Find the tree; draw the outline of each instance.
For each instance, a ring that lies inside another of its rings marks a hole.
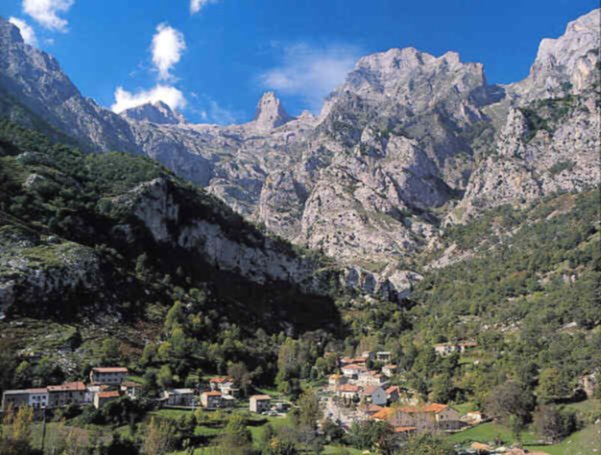
[[[252,453],[252,436],[247,427],[245,419],[239,414],[232,414],[224,431],[220,439],[220,449],[224,453],[235,455],[246,455]]]
[[[243,362],[238,362],[236,363],[231,363],[228,367],[227,374],[232,378],[234,382],[242,391],[245,396],[247,396],[252,383],[251,376],[246,366]]]
[[[492,416],[496,420],[508,425],[510,417],[518,420],[522,426],[529,421],[534,404],[534,398],[531,392],[522,385],[513,381],[508,381],[493,388],[487,398],[485,407],[488,415]]]
[[[114,338],[106,338],[102,343],[100,352],[101,362],[105,365],[113,365],[119,362],[120,357],[119,348],[119,342]]]
[[[171,369],[168,365],[163,365],[160,369],[157,375],[157,384],[166,389],[170,387],[173,383],[173,375]]]
[[[550,405],[542,405],[537,411],[534,416],[534,426],[538,434],[542,436],[550,444],[558,443],[562,439],[573,432],[576,428],[576,420],[573,413],[562,413],[556,406]]]
[[[572,391],[572,388],[566,374],[560,371],[556,368],[546,368],[541,371],[539,378],[539,384],[536,390],[537,395],[541,401],[547,403],[571,395]]]
[[[434,376],[432,383],[432,389],[430,394],[431,398],[431,401],[442,403],[448,403],[453,397],[453,389],[452,379],[450,375],[445,373]]]
[[[298,402],[299,408],[299,422],[301,426],[305,426],[313,429],[317,429],[317,422],[321,419],[322,413],[319,404],[318,396],[311,390],[306,390],[301,396]]]
[[[455,454],[453,447],[441,437],[426,433],[421,435],[410,437],[404,449],[403,453],[425,455],[451,455]]]
[[[155,417],[152,417],[147,427],[142,446],[142,452],[146,455],[162,455],[167,453],[174,448],[175,442],[173,435],[175,433],[175,429],[172,423],[166,420],[160,420]]]

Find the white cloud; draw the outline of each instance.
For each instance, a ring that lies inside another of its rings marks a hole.
[[[182,53],[186,48],[184,36],[181,32],[163,23],[157,26],[156,33],[153,37],[151,46],[152,52],[152,60],[159,74],[159,78],[163,80],[167,80],[171,78],[170,69],[180,61]]]
[[[214,3],[216,3],[220,0],[190,0],[190,12],[191,14],[195,14],[197,13],[203,8],[209,4]]]
[[[173,86],[159,85],[147,91],[142,90],[135,93],[130,92],[118,86],[115,92],[115,101],[111,108],[115,113],[119,113],[125,110],[148,103],[153,103],[158,101],[162,101],[173,109],[181,109],[185,107],[187,102],[182,92]]]
[[[16,26],[20,31],[22,37],[26,44],[33,46],[37,46],[38,44],[37,38],[35,32],[31,26],[24,21],[20,19],[14,17],[10,17],[9,22]]]
[[[264,88],[276,90],[282,94],[299,96],[305,100],[314,111],[319,110],[325,97],[337,86],[343,82],[346,76],[354,66],[361,54],[359,47],[346,45],[312,46],[306,43],[298,43],[284,47],[281,65],[271,69],[260,75],[260,81]]]
[[[74,3],[75,0],[23,0],[22,5],[24,12],[30,16],[41,25],[46,28],[57,31],[66,32],[68,23],[64,18],[59,17],[59,13],[66,13]]]

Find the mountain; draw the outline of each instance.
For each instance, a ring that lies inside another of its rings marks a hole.
[[[121,116],[134,121],[144,121],[159,124],[178,124],[186,122],[185,118],[180,114],[174,111],[166,104],[160,101],[153,103],[149,103],[122,111]]]
[[[115,336],[137,353],[156,336],[170,307],[176,303],[184,306],[186,312],[200,315],[207,326],[197,338],[204,343],[216,342],[227,328],[252,345],[258,332],[262,336],[283,333],[295,335],[318,330],[332,332],[338,331],[339,317],[333,298],[344,293],[338,272],[331,262],[309,251],[293,247],[285,241],[266,235],[216,198],[180,179],[158,164],[146,158],[120,153],[85,154],[72,147],[52,143],[42,136],[6,120],[0,120],[0,322],[2,326],[0,346],[14,353],[37,348],[39,339],[64,339],[76,332],[79,345],[95,347],[95,340]],[[71,371],[84,360],[71,357],[61,360],[64,371]],[[270,374],[256,352],[248,355],[253,365],[263,365],[263,373]],[[51,340],[41,350],[54,358],[57,352]],[[208,357],[188,354],[200,362],[217,368]],[[267,356],[273,356],[272,341],[262,341]],[[23,323],[29,326],[27,337],[21,336]],[[228,354],[217,356],[225,363]]]
[[[319,116],[305,114],[291,118],[273,92],[265,94],[259,102],[254,121],[240,125],[223,126],[188,123],[164,105],[144,105],[117,116],[82,97],[50,56],[24,44],[15,26],[1,21],[0,88],[16,97],[30,111],[95,150],[117,149],[147,155],[221,199],[244,217],[289,240],[332,256],[345,268],[346,282],[358,284],[363,290],[385,298],[405,297],[420,276],[414,260],[438,242],[444,225],[464,222],[504,203],[520,207],[561,191],[583,191],[600,183],[597,152],[599,147],[599,40],[598,25],[601,10],[597,9],[569,24],[561,38],[543,40],[528,78],[506,86],[489,85],[482,64],[463,62],[455,51],[437,57],[411,48],[390,50],[361,58],[342,84],[328,98]]]

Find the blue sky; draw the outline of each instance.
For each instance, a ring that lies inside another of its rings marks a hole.
[[[65,71],[83,93],[104,106],[119,109],[150,99],[161,98],[178,107],[191,121],[226,123],[247,121],[252,118],[257,100],[265,90],[275,90],[290,113],[297,114],[304,109],[319,111],[324,96],[344,79],[346,73],[360,56],[394,47],[412,46],[435,55],[451,50],[459,52],[462,60],[483,62],[489,82],[506,83],[526,77],[541,38],[561,36],[567,23],[599,6],[598,0],[426,0],[418,1],[394,0],[160,0],[2,0],[0,15],[14,20],[36,45],[57,57]]]

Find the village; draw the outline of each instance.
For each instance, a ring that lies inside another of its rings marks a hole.
[[[390,352],[373,352],[369,351],[356,358],[337,356],[338,372],[329,376],[326,384],[316,389],[324,417],[338,424],[347,431],[353,423],[371,419],[389,422],[397,434],[407,434],[431,431],[455,431],[483,421],[482,413],[474,411],[461,416],[457,410],[445,404],[420,402],[412,391],[392,383],[398,370]],[[93,367],[89,375],[89,382],[77,381],[54,385],[16,390],[4,390],[2,398],[2,412],[29,406],[39,415],[42,410],[91,405],[99,409],[109,402],[125,397],[135,400],[139,398],[142,384],[129,379],[130,371],[124,367]],[[216,376],[195,388],[174,388],[161,390],[158,396],[152,399],[158,407],[195,409],[199,407],[208,411],[239,409],[243,403],[248,403],[247,408],[250,412],[273,417],[285,415],[291,404],[264,393],[242,397],[240,389],[233,379],[225,376]],[[435,345],[437,355],[445,356],[455,352],[460,353],[475,346],[474,343],[447,344]]]

